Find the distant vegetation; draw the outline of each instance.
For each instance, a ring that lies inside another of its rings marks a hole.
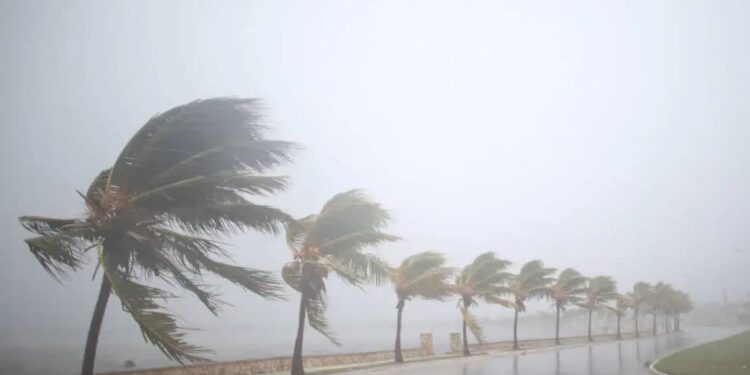
[[[637,336],[640,312],[652,314],[654,335],[658,316],[664,317],[666,331],[680,331],[680,316],[693,309],[689,296],[664,283],[636,283],[631,291],[619,295],[614,279],[603,275],[589,279],[569,267],[555,277],[556,270],[535,259],[524,264],[516,274],[509,272],[511,262],[491,252],[482,253],[470,264],[457,270],[446,265],[445,255],[432,251],[409,256],[395,269],[365,250],[400,238],[383,232],[390,219],[388,211],[356,189],[332,197],[318,213],[297,219],[279,209],[253,202],[250,198],[271,196],[287,188],[288,178],[268,174],[290,160],[294,144],[265,138],[257,100],[220,98],[190,102],[153,117],[135,134],[112,165],[96,176],[85,194],[79,193],[87,209],[85,217],[66,219],[32,216],[19,217],[21,225],[38,236],[26,240],[29,249],[47,273],[59,280],[68,271],[81,270],[86,252],[95,251],[102,282],[89,328],[81,374],[93,375],[98,337],[109,297],[113,292],[137,324],[146,340],[159,348],[169,358],[180,363],[205,361],[206,349],[187,343],[173,315],[158,303],[171,294],[143,283],[157,277],[191,292],[210,312],[217,314],[224,302],[201,282],[203,273],[213,273],[267,299],[284,299],[284,289],[273,273],[222,262],[229,255],[217,237],[252,230],[272,234],[284,233],[293,258],[280,270],[284,281],[300,294],[298,330],[293,352],[292,375],[303,375],[302,354],[305,324],[339,344],[326,317],[326,279],[333,274],[355,287],[392,282],[397,298],[395,361],[401,363],[401,318],[406,302],[415,299],[441,299],[456,295],[462,321],[463,355],[470,355],[467,330],[481,343],[484,335],[470,308],[482,302],[514,309],[514,348],[518,348],[518,317],[530,299],[549,299],[556,311],[555,337],[559,344],[559,313],[575,305],[587,310],[589,316],[588,337],[592,340],[591,317],[594,310],[611,311],[618,316],[618,338],[621,318],[632,308]]]

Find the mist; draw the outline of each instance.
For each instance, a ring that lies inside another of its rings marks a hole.
[[[0,187],[0,245],[4,250],[0,270],[0,350],[3,354],[1,372],[50,374],[77,372],[98,286],[92,279],[95,261],[60,284],[44,273],[22,241],[29,236],[16,221],[21,215],[81,216],[86,207],[75,190],[84,191],[98,172],[112,164],[130,137],[153,115],[192,100],[220,96],[262,98],[272,137],[299,143],[294,162],[279,172],[292,178],[292,187],[267,201],[299,218],[317,211],[333,194],[359,187],[389,210],[395,220],[388,230],[404,239],[376,250],[392,264],[424,249],[445,252],[450,266],[462,267],[487,250],[513,262],[513,271],[532,258],[559,269],[574,267],[586,275],[611,275],[625,291],[638,281],[665,281],[689,293],[698,306],[745,298],[750,291],[750,231],[750,107],[745,103],[750,94],[750,4],[742,1],[584,2],[407,2],[113,1],[0,1],[0,166],[5,181]],[[294,340],[298,295],[288,292],[288,301],[270,302],[217,279],[226,306],[217,319],[187,295],[169,305],[186,327],[198,328],[188,337],[216,351],[215,360],[289,355]],[[359,290],[332,279],[329,286],[329,317],[343,344],[338,348],[316,333],[307,335],[306,354],[376,350],[392,346],[396,298],[390,285]],[[116,370],[129,358],[141,367],[169,365],[156,348],[145,343],[132,320],[111,298],[100,341],[98,370]],[[433,332],[438,348],[446,348],[449,333],[460,331],[461,318],[454,299],[410,303],[404,323],[405,345],[416,346],[420,332]],[[228,238],[235,263],[277,272],[291,257],[282,237],[251,233]],[[483,304],[475,315],[493,324],[492,339],[508,339],[512,310]],[[552,326],[533,324],[535,314],[552,313],[548,301],[534,301],[525,316],[524,336],[548,336]],[[35,356],[46,356],[54,364],[34,363]]]

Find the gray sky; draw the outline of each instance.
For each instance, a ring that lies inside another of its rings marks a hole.
[[[612,274],[624,288],[639,280],[669,282],[690,292],[699,302],[720,302],[722,289],[739,298],[750,290],[746,271],[750,265],[750,107],[745,103],[750,95],[750,3],[743,1],[542,2],[336,1],[319,2],[59,1],[1,1],[0,6],[0,164],[5,181],[0,188],[0,244],[4,253],[0,268],[0,328],[5,338],[34,340],[64,324],[69,326],[75,351],[82,345],[97,287],[88,269],[59,286],[43,272],[21,241],[28,236],[15,221],[23,213],[67,217],[84,213],[75,189],[84,190],[96,173],[113,162],[128,139],[151,115],[197,98],[231,95],[264,98],[278,138],[299,142],[306,148],[285,172],[293,178],[293,188],[270,201],[298,217],[316,211],[333,194],[352,188],[363,188],[394,213],[392,231],[406,239],[377,251],[393,263],[414,252],[431,249],[447,252],[452,264],[460,267],[481,252],[491,250],[517,263],[539,257],[552,267],[575,267],[587,275]],[[243,321],[284,331],[291,349],[297,300],[270,304],[224,284],[221,289],[235,306],[216,320],[188,298],[174,305],[190,326],[227,332]],[[393,319],[395,300],[387,288],[367,294],[334,284],[329,295],[338,327]],[[289,256],[281,239],[251,234],[234,240],[237,263],[277,271]],[[413,305],[414,311],[459,321],[453,300]],[[131,324],[113,303],[104,328]],[[482,316],[507,316],[509,312],[496,307],[479,309]],[[121,340],[140,345],[137,333]]]

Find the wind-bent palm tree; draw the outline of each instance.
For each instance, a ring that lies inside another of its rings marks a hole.
[[[627,293],[629,303],[634,312],[635,334],[636,337],[640,337],[639,324],[639,314],[644,307],[648,304],[651,298],[651,290],[652,288],[651,284],[644,282],[636,282],[633,287],[633,291]]]
[[[332,272],[349,284],[360,287],[367,283],[382,284],[388,281],[390,274],[390,267],[380,258],[362,251],[366,247],[397,240],[398,237],[381,232],[390,219],[389,213],[378,204],[368,200],[360,190],[353,190],[334,196],[325,204],[320,212],[289,223],[287,230],[287,243],[293,252],[294,260],[284,265],[281,276],[290,286],[301,294],[297,337],[295,342],[291,373],[295,375],[304,375],[302,355],[305,322],[306,318],[312,328],[324,335],[335,344],[339,345],[325,318],[326,300],[325,280]]]
[[[470,355],[467,334],[467,326],[479,342],[483,342],[483,333],[474,316],[470,313],[469,308],[473,305],[478,304],[478,300],[495,303],[495,299],[502,286],[511,275],[504,271],[511,265],[509,261],[497,258],[494,252],[487,252],[480,255],[470,264],[464,267],[455,279],[455,292],[460,296],[459,305],[462,315],[463,353],[466,357]]]
[[[510,294],[515,299],[512,301],[507,301],[501,305],[510,306],[514,309],[513,342],[513,349],[519,349],[517,333],[518,321],[518,316],[519,312],[525,312],[525,303],[528,299],[548,297],[551,293],[550,284],[554,282],[554,278],[548,277],[556,271],[554,268],[545,268],[542,260],[532,260],[523,265],[519,273],[511,276],[508,280],[507,285],[503,289],[504,294]]]
[[[402,314],[406,301],[415,298],[432,299],[439,300],[451,294],[453,289],[447,280],[455,273],[455,268],[444,267],[446,257],[440,253],[428,251],[413,255],[404,259],[400,266],[392,271],[391,280],[398,298],[397,309],[397,329],[395,345],[395,361],[399,363],[404,362],[401,347]]]
[[[99,173],[83,197],[87,210],[85,218],[66,219],[26,216],[19,219],[25,228],[40,235],[26,241],[32,253],[49,274],[57,278],[68,270],[80,270],[87,250],[96,249],[98,266],[102,271],[101,287],[90,324],[81,374],[88,375],[93,373],[98,338],[108,299],[112,291],[120,299],[123,309],[133,317],[146,340],[158,347],[167,357],[180,363],[202,361],[204,349],[187,343],[173,316],[159,305],[158,300],[172,296],[165,291],[136,282],[138,276],[162,278],[190,291],[212,312],[216,313],[222,302],[200,282],[205,272],[216,274],[266,298],[280,298],[280,285],[270,273],[219,262],[216,257],[227,255],[220,244],[212,239],[218,235],[251,229],[273,233],[291,218],[280,210],[248,201],[247,195],[270,195],[286,187],[286,178],[262,174],[290,159],[291,143],[264,139],[257,99],[217,98],[193,102],[174,108],[149,120],[126,145],[112,167]]]
[[[685,314],[693,310],[693,304],[691,300],[689,295],[681,291],[677,291],[674,306],[674,311],[675,315],[674,318],[675,332],[681,332],[680,323],[680,315]]]
[[[598,276],[589,280],[584,295],[584,300],[578,305],[588,310],[588,340],[593,342],[592,329],[592,316],[594,310],[604,308],[606,302],[610,301],[616,298],[617,294],[616,289],[616,283],[610,276]]]
[[[570,305],[580,303],[585,289],[587,279],[577,271],[571,268],[567,268],[561,272],[555,282],[550,288],[550,295],[556,310],[556,317],[555,340],[556,344],[560,344],[559,336],[560,326],[560,314]]]
[[[665,333],[670,333],[670,317],[672,313],[673,305],[676,295],[676,291],[670,284],[659,282],[653,287],[652,299],[651,303],[654,309],[654,320],[656,320],[656,313],[661,312],[664,316],[664,325]],[[656,329],[654,329],[654,334],[656,334]],[[654,327],[656,327],[656,323],[654,323]]]
[[[631,302],[626,295],[617,295],[615,298],[615,305],[607,307],[616,315],[617,323],[617,328],[616,337],[618,340],[622,339],[621,330],[621,321],[631,306]]]

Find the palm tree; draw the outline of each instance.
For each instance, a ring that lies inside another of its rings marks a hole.
[[[109,296],[113,292],[138,325],[145,339],[159,348],[167,357],[180,363],[203,361],[204,349],[187,343],[173,315],[163,309],[157,302],[172,295],[165,291],[136,282],[138,276],[162,278],[191,292],[213,313],[217,313],[222,301],[201,283],[204,273],[213,273],[265,298],[281,298],[280,285],[270,273],[219,262],[214,258],[227,255],[215,236],[251,229],[274,233],[291,218],[280,210],[248,201],[247,195],[263,196],[275,193],[285,188],[286,178],[262,174],[290,160],[291,143],[265,139],[258,111],[258,101],[253,99],[217,98],[192,102],[172,109],[149,120],[126,145],[112,167],[99,173],[83,197],[87,210],[85,217],[69,219],[27,216],[18,219],[25,228],[40,236],[25,240],[30,250],[45,270],[56,279],[69,270],[75,271],[81,268],[87,249],[97,249],[97,268],[102,270],[101,286],[89,328],[81,374],[88,375],[93,373],[98,338]]]
[[[639,330],[639,314],[643,308],[647,305],[651,297],[651,291],[652,287],[651,284],[644,282],[636,282],[633,287],[633,291],[626,294],[630,305],[634,312],[635,334],[636,337],[640,337]]]
[[[670,320],[677,292],[670,284],[659,282],[654,286],[652,303],[654,307],[654,310],[664,314],[664,323],[665,333],[670,333]]]
[[[466,357],[470,355],[467,334],[467,326],[479,342],[483,342],[483,333],[474,316],[470,313],[469,309],[472,305],[476,305],[480,299],[493,303],[498,291],[511,275],[503,271],[512,264],[509,261],[497,258],[493,252],[486,252],[478,256],[473,262],[462,269],[455,279],[455,292],[460,296],[459,305],[462,315],[463,353]]]
[[[287,243],[293,252],[294,260],[284,265],[281,276],[290,286],[301,294],[298,323],[298,330],[294,348],[291,372],[294,375],[304,375],[302,352],[305,322],[306,318],[312,328],[324,335],[335,344],[340,345],[329,327],[325,316],[326,302],[325,280],[330,273],[336,274],[344,281],[359,288],[366,283],[382,284],[388,281],[390,269],[384,261],[377,257],[361,251],[366,247],[397,240],[398,237],[381,232],[390,219],[390,215],[380,205],[369,200],[358,189],[334,195],[323,207],[319,213],[304,217],[289,224],[287,230]]]
[[[624,317],[631,305],[629,298],[625,295],[618,295],[614,298],[616,302],[614,306],[607,306],[616,316],[617,320],[617,330],[616,337],[618,340],[622,339],[621,330],[621,323],[622,317]]]
[[[525,301],[531,298],[541,298],[549,296],[551,292],[550,284],[554,282],[554,278],[548,277],[556,271],[554,268],[545,268],[542,260],[532,260],[523,265],[518,274],[511,276],[508,280],[507,285],[503,289],[504,294],[509,294],[515,298],[513,302],[507,301],[501,305],[510,306],[514,309],[513,342],[513,349],[519,349],[517,333],[518,319],[518,314],[525,311]]]
[[[392,271],[391,280],[398,298],[397,309],[397,331],[395,345],[395,361],[399,363],[404,362],[401,347],[402,314],[405,302],[413,298],[435,299],[440,300],[452,293],[452,287],[447,283],[451,275],[456,271],[452,268],[444,267],[446,257],[440,253],[428,251],[413,255],[404,259],[400,266]]]
[[[680,315],[690,312],[693,308],[693,304],[691,300],[689,295],[681,291],[677,291],[674,307],[674,311],[675,315],[674,320],[675,328],[675,332],[681,332],[680,323]]]
[[[606,302],[615,299],[617,295],[616,290],[616,283],[611,277],[605,276],[598,276],[589,280],[584,295],[584,300],[578,305],[588,310],[588,340],[593,342],[592,329],[592,316],[594,310],[604,308]]]
[[[552,298],[556,311],[556,319],[555,340],[556,344],[560,344],[559,336],[560,326],[560,317],[561,311],[565,311],[567,306],[581,302],[581,297],[584,292],[587,279],[577,271],[571,268],[567,268],[560,273],[556,281],[550,288],[550,297]]]

